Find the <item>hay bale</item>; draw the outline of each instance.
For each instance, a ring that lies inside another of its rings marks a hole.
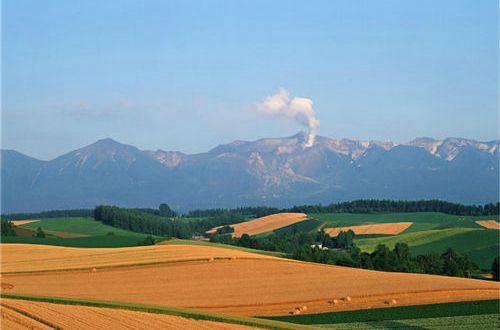
[[[211,257],[207,259],[208,262],[212,262],[215,260],[213,259],[215,258]]]
[[[384,303],[388,305],[393,305],[397,303],[398,302],[394,299],[388,299],[390,300],[385,300],[385,301]]]
[[[293,312],[294,315],[300,314],[300,309],[295,309]]]
[[[330,301],[332,302],[330,303],[334,304],[338,304],[339,301],[336,299],[334,299]]]
[[[307,306],[303,305],[305,306],[301,306],[300,309],[302,311],[306,311],[307,310]]]
[[[96,268],[92,268],[91,271],[91,272],[95,272],[98,270]]]
[[[352,300],[350,296],[347,296],[341,299],[344,301],[349,302]]]

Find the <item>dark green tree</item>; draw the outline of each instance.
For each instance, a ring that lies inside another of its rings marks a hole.
[[[10,221],[2,219],[1,222],[1,236],[17,236],[14,226]]]
[[[500,280],[500,273],[499,275],[500,269],[500,257],[498,256],[494,258],[491,268],[494,281],[495,280]]]
[[[161,203],[159,207],[159,215],[163,217],[173,217],[177,216],[177,213],[170,208],[168,204],[164,203]]]
[[[45,238],[46,236],[45,232],[44,232],[40,226],[39,228],[38,226],[37,231],[35,235],[35,237],[40,238]]]

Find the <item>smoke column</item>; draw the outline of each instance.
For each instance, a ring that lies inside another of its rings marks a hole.
[[[313,107],[313,100],[306,98],[295,97],[291,99],[287,90],[281,87],[276,94],[267,97],[257,105],[257,111],[267,115],[282,116],[293,119],[300,124],[308,128],[308,137],[304,147],[311,147],[314,143],[316,135],[320,125],[320,121],[316,117]]]

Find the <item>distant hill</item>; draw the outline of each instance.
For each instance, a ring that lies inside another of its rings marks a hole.
[[[442,140],[419,138],[404,144],[376,141],[337,140],[319,136],[312,147],[304,148],[304,135],[300,133],[286,138],[267,138],[254,141],[238,141],[218,146],[205,153],[190,155],[174,151],[143,151],[107,138],[49,161],[41,161],[11,150],[2,150],[2,212],[35,211],[54,209],[94,207],[99,204],[113,204],[132,207],[155,207],[165,201],[178,210],[253,205],[286,206],[305,203],[323,203],[364,198],[389,199],[439,199],[469,204],[476,203],[497,202],[499,198],[498,141],[481,142],[462,138],[449,138]]]

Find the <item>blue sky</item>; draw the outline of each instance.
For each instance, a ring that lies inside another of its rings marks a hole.
[[[188,153],[204,151],[217,145],[239,139],[249,140],[292,135],[303,128],[290,120],[262,116],[255,109],[257,103],[283,86],[294,96],[311,98],[321,125],[318,134],[335,138],[372,139],[407,141],[418,136],[446,137],[456,136],[487,140],[498,139],[498,2],[494,0],[464,1],[182,1],[128,1],[4,0],[2,11],[2,147],[17,150],[45,160],[107,136],[146,149],[180,150]]]

